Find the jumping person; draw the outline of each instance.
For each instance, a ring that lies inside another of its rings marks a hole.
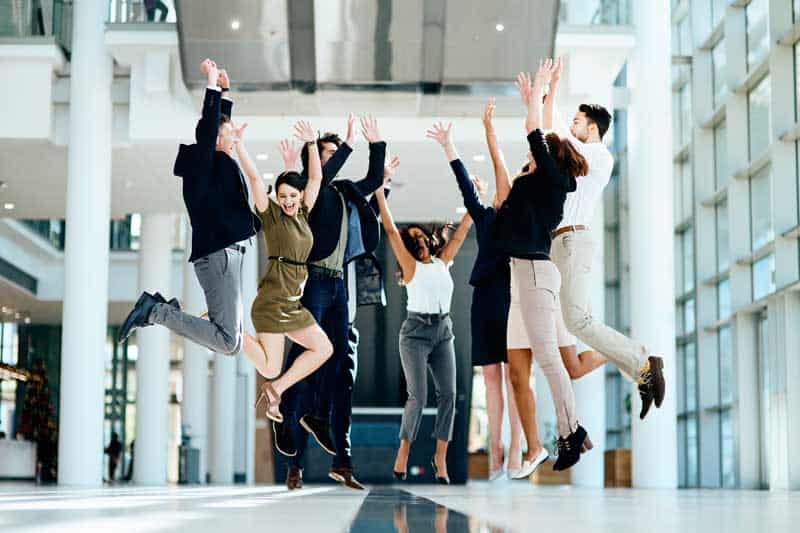
[[[484,205],[480,198],[486,191],[486,186],[477,177],[471,179],[454,146],[451,133],[452,123],[445,127],[440,123],[434,125],[428,136],[441,146],[454,174],[466,208],[476,227],[478,252],[469,281],[473,288],[471,311],[472,366],[481,366],[486,392],[487,409],[490,433],[490,465],[489,480],[495,480],[503,474],[504,454],[501,433],[504,406],[503,389],[504,375],[507,381],[507,391],[511,392],[511,383],[507,368],[506,333],[510,301],[510,275],[509,258],[495,246],[492,236],[492,229],[498,205],[495,197],[491,206]],[[508,401],[511,436],[508,471],[511,475],[520,468],[520,448],[521,426],[513,395],[509,394]]]
[[[364,488],[354,476],[350,452],[350,417],[352,389],[352,376],[345,375],[354,363],[346,360],[356,352],[350,349],[350,326],[345,272],[350,261],[376,250],[380,233],[375,214],[366,198],[383,184],[386,143],[382,141],[376,119],[363,116],[360,121],[362,134],[369,144],[369,164],[366,177],[357,181],[334,179],[350,152],[354,137],[354,117],[348,117],[347,137],[344,144],[336,134],[326,134],[316,141],[323,163],[323,179],[317,206],[308,219],[315,242],[307,259],[309,278],[304,290],[302,301],[329,337],[334,347],[333,357],[321,369],[304,382],[303,387],[290,392],[282,409],[288,422],[275,427],[277,448],[290,454],[287,484],[290,488],[298,488],[309,432],[324,450],[335,457],[328,476],[348,487],[359,490]],[[298,356],[299,349],[293,346],[288,357],[289,363]],[[307,150],[301,153],[303,166],[307,168]],[[331,417],[337,405],[336,416]]]
[[[205,296],[208,313],[208,321],[182,312],[176,302],[169,303],[144,291],[119,330],[119,342],[125,341],[136,328],[158,324],[215,352],[231,355],[238,353],[242,345],[243,317],[241,287],[242,257],[246,249],[241,243],[254,235],[261,228],[261,220],[251,211],[246,184],[239,166],[233,157],[238,139],[231,118],[233,101],[221,95],[229,91],[229,80],[225,71],[219,69],[214,61],[205,58],[199,70],[207,76],[208,86],[205,93],[202,115],[196,127],[196,144],[181,145],[174,167],[174,174],[183,178],[182,192],[192,228],[191,261]]]
[[[562,362],[558,349],[557,330],[558,296],[560,281],[558,270],[549,258],[551,239],[550,235],[562,218],[564,201],[568,192],[576,189],[575,177],[586,174],[586,160],[567,142],[553,133],[545,137],[542,131],[542,98],[549,71],[540,65],[532,85],[528,74],[520,74],[517,83],[522,99],[528,110],[525,122],[530,150],[526,173],[517,177],[510,190],[507,181],[497,180],[498,199],[506,199],[498,214],[495,226],[495,237],[511,258],[512,277],[519,291],[521,308],[525,329],[533,351],[548,382],[556,411],[558,434],[558,456],[553,469],[564,470],[578,462],[587,437],[586,431],[578,423],[572,384]],[[520,412],[525,412],[532,396],[530,385],[530,360],[511,362],[512,382]],[[533,460],[536,467],[548,457],[543,449]],[[531,422],[523,418],[526,437],[531,433]]]
[[[407,385],[408,396],[401,421],[400,442],[393,470],[396,478],[402,480],[406,478],[407,464],[411,444],[417,436],[427,395],[427,370],[430,369],[436,390],[437,414],[433,436],[436,440],[436,450],[431,462],[436,480],[442,484],[449,484],[446,460],[447,448],[452,436],[455,412],[456,374],[453,329],[449,313],[454,285],[449,269],[473,222],[466,214],[452,237],[447,239],[446,228],[431,232],[415,224],[401,230],[396,226],[386,201],[383,189],[379,189],[376,193],[381,219],[388,241],[400,268],[401,282],[406,288],[408,314],[400,330],[399,343],[401,362]]]
[[[596,319],[591,312],[590,297],[591,274],[595,245],[589,231],[589,224],[597,204],[601,201],[603,190],[609,181],[613,166],[613,158],[602,140],[610,125],[611,115],[604,107],[594,104],[583,104],[579,108],[569,129],[562,127],[563,135],[588,162],[587,174],[577,179],[577,190],[569,193],[565,202],[563,219],[553,234],[552,258],[562,276],[561,303],[564,320],[569,330],[582,341],[599,352],[590,352],[575,358],[574,351],[563,360],[572,375],[582,375],[602,365],[608,357],[628,379],[636,382],[642,402],[640,419],[644,419],[653,403],[658,409],[662,404],[665,393],[665,382],[663,374],[663,358],[650,353],[646,346],[625,336]],[[544,103],[543,124],[545,128],[552,127],[557,89],[563,64],[560,59],[553,63],[548,63],[551,73],[548,93]]]
[[[281,396],[285,391],[323,365],[333,352],[332,344],[309,310],[302,305],[301,299],[308,274],[306,260],[313,244],[313,237],[307,220],[309,212],[315,208],[322,180],[322,170],[314,131],[306,121],[295,124],[294,135],[309,147],[309,171],[307,179],[290,169],[281,173],[275,183],[277,201],[270,198],[256,166],[241,141],[237,142],[237,152],[253,193],[256,208],[262,221],[265,248],[268,252],[270,261],[251,308],[251,317],[258,338],[245,334],[244,353],[266,380],[262,387],[256,406],[266,400],[266,417],[276,422],[283,422],[283,416],[280,411]],[[283,366],[284,345],[286,337],[304,348],[303,352],[288,364],[285,372],[281,374]],[[285,154],[291,152],[297,153],[289,141],[281,142],[281,151]],[[239,140],[246,125],[236,130]]]

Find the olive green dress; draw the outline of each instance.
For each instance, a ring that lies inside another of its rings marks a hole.
[[[251,309],[251,318],[257,333],[286,333],[310,326],[315,323],[314,317],[300,302],[308,273],[306,265],[296,265],[271,258],[265,275],[259,283],[258,292]],[[260,214],[266,248],[270,257],[279,256],[295,262],[305,263],[312,249],[313,237],[307,218],[308,213],[305,205],[299,209],[297,215],[292,217],[285,214],[277,203],[270,198],[268,208]]]

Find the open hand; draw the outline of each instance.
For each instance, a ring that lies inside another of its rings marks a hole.
[[[550,83],[551,87],[557,85],[560,79],[562,73],[564,62],[562,57],[558,57],[553,64],[550,71]]]
[[[219,74],[219,70],[215,62],[210,59],[205,59],[201,64],[200,69],[202,73],[206,74],[207,80],[209,86],[217,86],[218,82]]]
[[[436,122],[426,133],[426,138],[433,139],[443,147],[445,147],[451,143],[451,138],[452,122],[448,123],[446,128],[442,122]]]
[[[295,124],[294,129],[294,136],[298,139],[304,142],[314,142],[316,139],[316,135],[314,131],[309,122],[304,120],[300,120]]]
[[[493,130],[493,115],[496,107],[494,98],[489,98],[487,101],[483,111],[482,118],[483,125],[486,130]]]
[[[520,72],[515,83],[517,87],[522,101],[526,108],[530,105],[532,94],[532,86],[530,74],[525,72]]]
[[[346,135],[345,142],[348,146],[352,147],[354,143],[355,139],[355,116],[351,113],[349,113],[347,119]]]
[[[210,58],[206,58],[201,62],[200,67],[200,72],[204,74],[208,74],[209,70],[213,67],[217,68],[216,67],[216,63],[212,60]]]
[[[400,159],[398,155],[394,155],[385,165],[384,170],[384,176],[383,187],[388,186],[396,172],[400,164]]]
[[[550,58],[543,58],[540,62],[533,81],[533,93],[542,95],[544,87],[550,83],[551,75],[551,71],[553,64],[553,60]]]
[[[360,119],[362,134],[366,140],[370,143],[381,142],[381,137],[378,128],[376,119],[372,115],[367,115]]]
[[[292,140],[284,139],[279,142],[279,148],[284,164],[284,170],[296,170],[298,162],[300,158],[302,146]]]
[[[224,89],[230,89],[230,81],[227,73],[225,69],[220,69],[219,71],[217,83],[218,86]]]

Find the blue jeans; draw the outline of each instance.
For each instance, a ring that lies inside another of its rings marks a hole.
[[[300,466],[306,449],[308,435],[299,425],[299,419],[309,413],[318,418],[329,421],[337,397],[342,394],[351,395],[352,386],[345,390],[340,390],[337,378],[342,360],[347,358],[349,326],[348,322],[347,291],[343,278],[334,278],[311,267],[301,302],[311,313],[329,338],[334,348],[333,355],[317,370],[301,382],[287,390],[282,397],[281,408],[286,423],[291,423],[297,449],[297,455],[289,459],[289,465]],[[295,344],[290,350],[286,363],[287,369],[305,349]]]

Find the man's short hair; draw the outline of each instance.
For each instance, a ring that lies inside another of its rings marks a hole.
[[[602,106],[597,104],[583,104],[579,106],[579,111],[584,113],[590,123],[593,123],[597,126],[599,134],[602,139],[609,128],[612,118],[612,117],[608,110]]]
[[[320,155],[323,149],[323,144],[328,143],[333,143],[339,148],[343,142],[343,141],[338,134],[329,132],[327,132],[318,138],[316,142],[318,151],[319,151]],[[303,171],[306,172],[308,164],[308,145],[304,144],[301,151],[301,159]]]

